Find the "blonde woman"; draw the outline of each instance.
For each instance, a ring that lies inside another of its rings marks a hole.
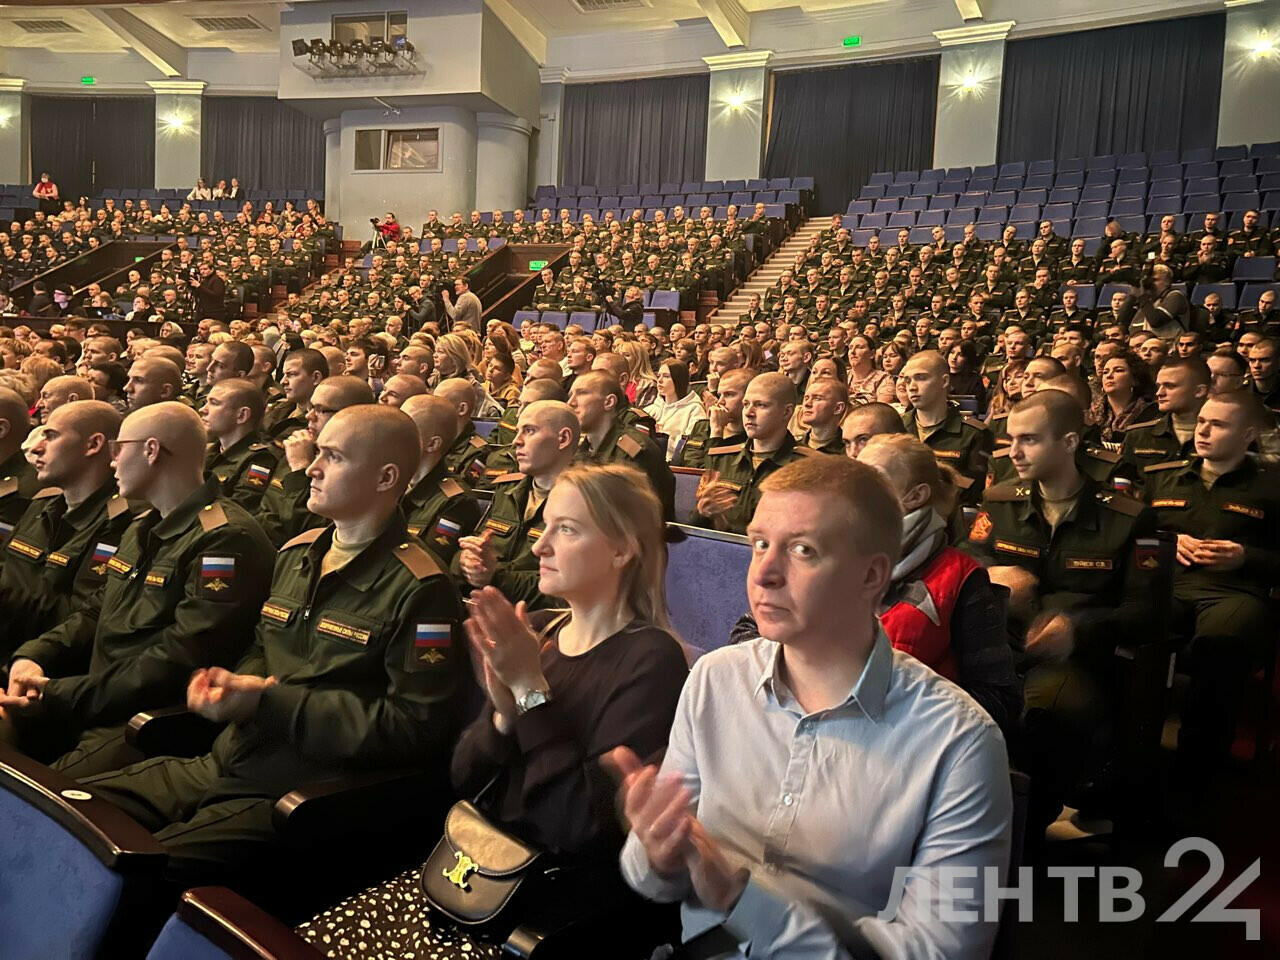
[[[626,830],[616,817],[610,784],[599,759],[620,745],[643,757],[664,749],[687,668],[683,649],[668,624],[665,595],[666,554],[660,505],[644,475],[630,466],[583,464],[564,471],[551,489],[544,508],[544,532],[533,548],[540,561],[540,591],[563,599],[568,609],[527,612],[523,603],[513,606],[492,586],[475,591],[467,631],[489,703],[460,737],[452,762],[452,784],[458,796],[471,797],[493,780],[480,806],[491,823],[556,856],[563,869],[554,898],[578,918],[625,915],[632,900],[620,882],[617,859]],[[431,909],[422,894],[420,866],[321,913],[297,931],[331,957],[388,960],[408,955],[496,960],[507,931],[494,931],[496,942],[476,938]],[[548,918],[516,915],[511,924]]]
[[[489,394],[481,368],[473,359],[471,345],[464,331],[445,334],[437,341],[434,355],[435,371],[440,381],[455,378],[465,379],[471,382],[477,390],[478,400],[475,416],[482,419],[502,417],[503,407]],[[481,344],[477,336],[476,343]]]
[[[629,380],[626,388],[629,401],[638,406],[644,407],[654,402],[658,396],[657,378],[650,361],[649,355],[643,346],[633,340],[615,339],[612,350],[621,355],[628,362]]]

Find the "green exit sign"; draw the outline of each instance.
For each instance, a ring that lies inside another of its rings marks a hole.
[[[530,271],[539,271],[547,266],[547,260],[532,260],[528,262]]]
[[[81,84],[86,86],[95,85],[97,81],[96,77],[90,76],[82,76],[80,80]]]
[[[862,37],[858,36],[850,36],[843,38],[842,43],[843,47],[855,47],[860,46]]]

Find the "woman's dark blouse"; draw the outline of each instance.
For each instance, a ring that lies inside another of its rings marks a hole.
[[[547,631],[540,661],[551,692],[551,700],[515,719],[511,735],[503,736],[493,726],[491,705],[460,736],[452,761],[452,781],[461,796],[473,797],[501,770],[497,781],[484,797],[481,806],[489,816],[526,841],[560,852],[616,857],[625,836],[614,812],[615,782],[598,764],[599,756],[622,744],[631,748],[642,760],[660,755],[665,748],[688,666],[682,646],[665,630],[636,621],[580,656],[563,656],[555,639],[568,619],[566,612],[550,610],[530,614],[535,632]]]

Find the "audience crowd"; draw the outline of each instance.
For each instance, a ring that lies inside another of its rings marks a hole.
[[[1114,237],[1098,262],[1044,228],[1028,248],[1006,242],[853,247],[838,221],[740,318],[647,324],[636,305],[644,289],[727,290],[753,265],[744,237],[762,225],[709,217],[572,223],[434,216],[304,289],[329,226],[317,209],[215,217],[127,207],[39,216],[3,238],[27,254],[132,233],[179,233],[179,250],[120,292],[134,301],[126,343],[103,320],[62,318],[47,331],[0,326],[0,607],[4,612],[0,738],[115,803],[161,840],[173,888],[234,880],[275,850],[274,802],[300,784],[371,768],[440,767],[442,793],[464,800],[422,830],[446,837],[425,864],[320,912],[298,932],[328,957],[499,956],[502,938],[521,919],[608,917],[614,931],[662,930],[638,921],[650,904],[680,904],[683,935],[709,956],[988,956],[996,934],[975,890],[949,889],[953,910],[937,912],[937,867],[1008,869],[1014,851],[1011,767],[1031,775],[1026,856],[1041,857],[1046,830],[1066,808],[1109,815],[1133,786],[1121,766],[1125,690],[1116,682],[1119,645],[1167,645],[1192,681],[1182,716],[1179,763],[1206,782],[1227,756],[1251,671],[1274,654],[1272,591],[1280,580],[1275,297],[1244,313],[1192,307],[1179,287],[1270,247],[1269,237],[1222,237],[1214,220],[1188,236]],[[681,638],[669,619],[664,588],[670,521],[744,537],[751,554],[743,615],[731,637]],[[542,274],[533,308],[607,311],[599,327],[485,320],[467,274],[492,237],[571,243],[569,266]],[[452,912],[495,838],[554,856],[564,874],[528,917],[503,916],[479,931]],[[211,749],[194,758],[142,757],[124,733],[135,712],[183,705],[221,727]],[[262,293],[262,317],[230,320],[180,292],[217,274]],[[1074,285],[1131,283],[1098,310],[1079,308]],[[475,238],[478,251],[444,255],[442,240]],[[491,838],[468,853],[447,837]]]

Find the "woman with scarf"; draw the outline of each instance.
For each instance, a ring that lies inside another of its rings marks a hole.
[[[1007,641],[1003,610],[983,566],[948,543],[948,520],[956,508],[958,476],[948,467],[939,465],[929,447],[907,434],[874,436],[856,458],[880,470],[900,498],[904,514],[902,550],[880,610],[880,620],[893,646],[911,654],[970,693],[1009,737],[1021,713],[1021,686],[1015,671],[1013,653]]]

